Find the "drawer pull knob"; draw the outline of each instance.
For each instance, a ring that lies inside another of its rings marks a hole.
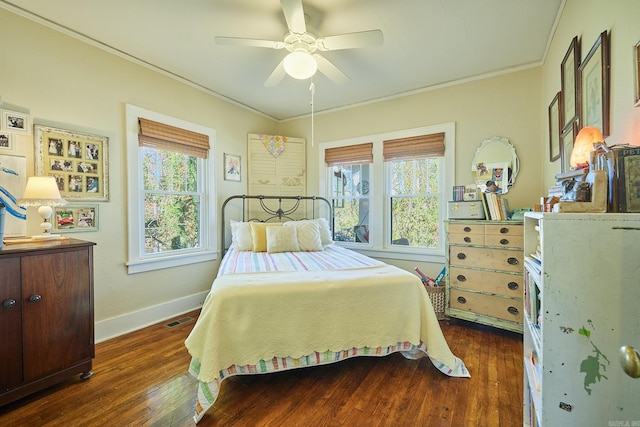
[[[506,234],[509,233],[509,228],[505,227],[503,227],[500,229],[500,233],[502,234]]]
[[[15,306],[16,304],[16,300],[12,299],[5,299],[2,304],[3,308],[11,308]]]
[[[465,235],[464,240],[466,243],[470,243],[471,242],[471,238],[467,236],[466,237]]]
[[[510,306],[507,311],[511,314],[513,315],[517,315],[519,312],[519,311],[516,307]]]
[[[509,240],[507,239],[501,239],[500,242],[502,245],[507,245],[509,244]]]
[[[513,257],[510,257],[507,259],[507,263],[511,265],[518,265],[519,263],[518,259]]]
[[[468,227],[468,226],[464,228],[464,231],[467,232],[471,232],[471,227]]]
[[[40,302],[42,298],[41,295],[36,294],[31,296],[30,296],[28,300],[32,303],[36,303]]]
[[[458,298],[457,296],[457,301],[462,304],[465,304],[466,303],[466,299],[464,297],[460,296]]]
[[[458,259],[462,260],[466,259],[466,255],[463,253],[458,253],[457,256]]]
[[[460,282],[465,282],[467,280],[465,276],[461,274],[457,276],[457,280]]]
[[[516,290],[520,287],[519,286],[516,282],[509,282],[508,284],[508,288],[511,290]]]

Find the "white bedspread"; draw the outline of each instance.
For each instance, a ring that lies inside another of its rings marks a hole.
[[[199,381],[209,382],[219,377],[220,371],[232,365],[247,365],[277,357],[300,357],[316,352],[335,351],[365,347],[383,347],[406,341],[416,345],[425,344],[430,358],[450,367],[463,366],[462,361],[452,354],[444,338],[427,293],[419,279],[415,275],[390,265],[375,262],[374,266],[297,272],[291,271],[274,271],[259,273],[226,274],[215,280],[195,326],[185,343],[192,357],[200,361]]]

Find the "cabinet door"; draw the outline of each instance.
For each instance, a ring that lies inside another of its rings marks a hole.
[[[22,382],[22,342],[21,309],[20,262],[19,258],[0,259],[0,306],[0,393],[5,391]]]
[[[22,259],[23,314],[24,370],[25,380],[30,381],[90,359],[93,355],[93,319],[89,254],[87,248],[78,250],[27,256]]]

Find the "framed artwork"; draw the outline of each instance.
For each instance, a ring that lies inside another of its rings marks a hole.
[[[575,35],[561,63],[561,89],[563,102],[561,129],[563,130],[567,124],[571,123],[578,114],[579,110],[579,94],[578,73],[580,57],[580,45],[578,37]]]
[[[241,157],[237,155],[233,155],[224,153],[224,179],[231,181],[241,181]]]
[[[62,197],[70,201],[76,200],[91,201],[109,201],[109,173],[108,150],[108,138],[79,132],[36,125],[35,129],[36,135],[35,139],[36,175],[55,176]]]
[[[15,152],[15,143],[14,134],[9,132],[0,131],[0,151],[5,152]]]
[[[1,117],[0,130],[5,132],[9,132],[23,134],[31,134],[30,115],[28,114],[6,110],[1,110],[2,112]]]
[[[18,237],[26,235],[26,222],[27,208],[17,205],[16,201],[23,196],[26,186],[26,157],[6,155],[0,154],[0,201],[6,206],[5,217],[5,224],[4,237]]]
[[[579,68],[580,82],[580,98],[581,102],[580,117],[580,127],[593,126],[601,130],[603,137],[609,136],[610,83],[609,72],[610,71],[608,41],[607,31],[603,31],[600,35],[582,63]]]
[[[570,171],[570,164],[571,154],[573,150],[574,141],[577,134],[578,129],[578,121],[576,117],[572,122],[566,125],[560,137],[561,165],[561,173],[565,173]]]
[[[635,105],[636,107],[640,106],[640,40],[634,47],[634,53],[635,75]]]
[[[552,162],[560,158],[560,142],[563,106],[562,97],[562,92],[558,92],[553,99],[548,108],[549,131],[550,157],[550,161]]]
[[[57,232],[86,232],[98,230],[98,205],[67,205],[60,207],[56,207],[52,216],[52,223],[53,229]]]

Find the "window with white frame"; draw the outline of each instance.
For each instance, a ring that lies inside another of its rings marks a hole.
[[[332,201],[334,208],[334,233],[336,242],[381,257],[393,257],[394,251],[400,258],[411,259],[415,256],[433,255],[439,262],[444,254],[443,233],[446,216],[447,189],[453,187],[455,154],[454,150],[455,128],[453,123],[344,140],[324,143],[321,149],[324,153],[321,170],[327,171],[321,179],[321,191]]]
[[[129,190],[129,254],[127,264],[129,274],[216,259],[215,220],[213,174],[213,154],[211,146],[216,134],[212,129],[127,105],[128,178]]]

